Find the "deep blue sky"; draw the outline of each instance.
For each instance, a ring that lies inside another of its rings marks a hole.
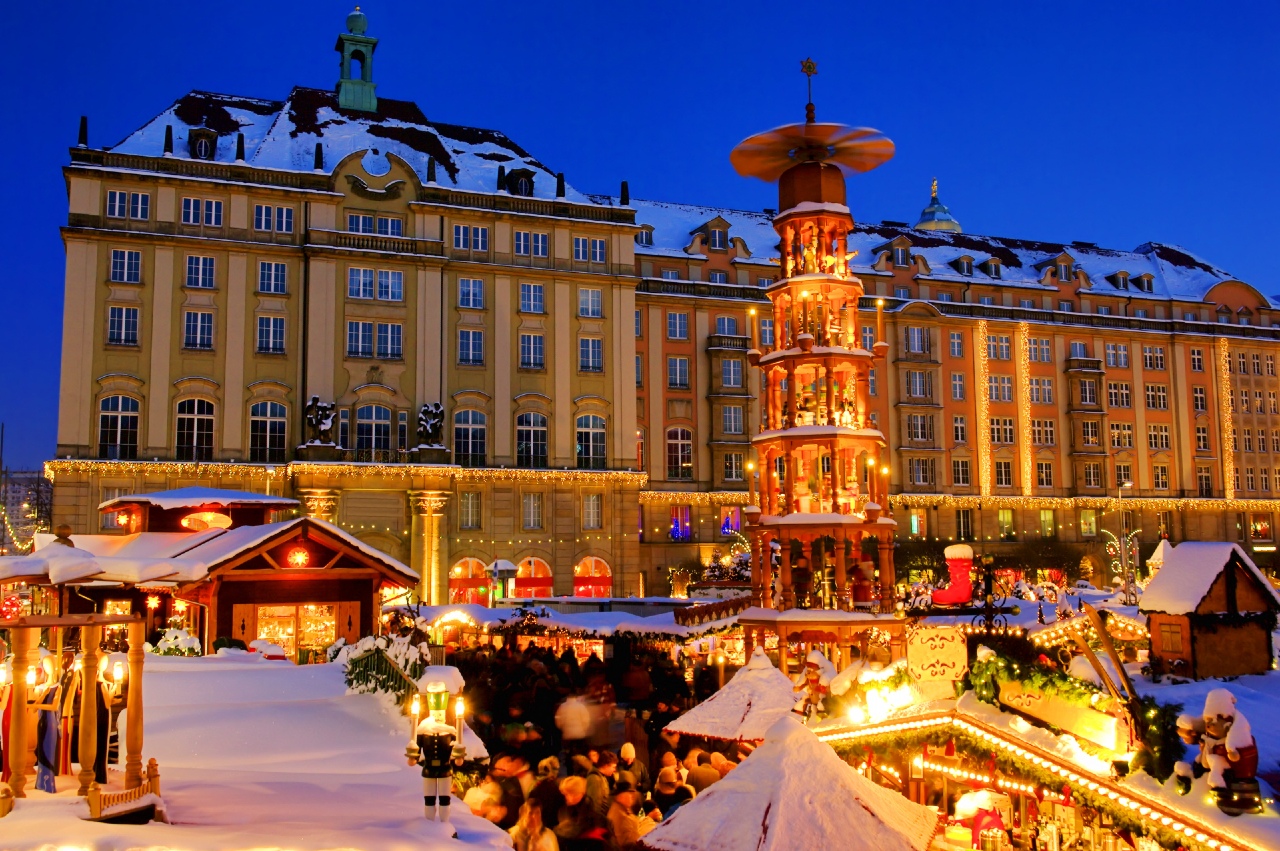
[[[802,119],[805,96],[799,60],[811,55],[820,65],[814,91],[820,119],[876,127],[896,141],[898,154],[889,164],[850,182],[850,205],[859,220],[915,220],[937,175],[943,199],[970,232],[1062,241],[1085,240],[1126,250],[1148,240],[1182,244],[1268,293],[1280,292],[1272,234],[1280,211],[1280,170],[1275,162],[1280,84],[1280,10],[1275,3],[1107,2],[681,3],[451,3],[370,1],[370,34],[381,39],[374,68],[380,95],[417,101],[430,119],[501,129],[582,191],[613,192],[627,178],[635,196],[755,209],[776,205],[767,185],[735,176],[727,160],[733,144],[757,130]],[[81,113],[90,115],[90,145],[112,145],[191,88],[282,99],[293,84],[329,86],[337,79],[335,39],[352,4],[335,0],[225,4],[80,2],[14,4],[7,9],[9,91],[0,138],[9,201],[0,208],[8,264],[2,287],[5,358],[0,417],[8,426],[5,461],[11,466],[33,466],[54,452],[64,256],[58,229],[67,219],[63,167]]]

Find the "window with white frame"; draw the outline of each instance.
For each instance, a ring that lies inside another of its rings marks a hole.
[[[643,356],[638,353],[635,357],[635,382],[637,388],[643,388]]]
[[[1031,421],[1032,429],[1032,443],[1035,445],[1051,446],[1056,444],[1056,421],[1051,419],[1034,419]]]
[[[1036,462],[1037,474],[1037,486],[1043,488],[1053,488],[1053,467],[1052,462],[1042,461]]]
[[[398,217],[378,216],[377,221],[376,232],[382,236],[386,236],[399,237],[403,236],[403,220]]]
[[[721,361],[722,382],[722,386],[726,388],[741,388],[743,384],[743,363],[740,359],[727,358]]]
[[[724,284],[728,283],[728,277],[726,272],[722,271],[710,271],[708,277],[708,282],[714,284]]]
[[[348,213],[347,218],[347,228],[348,232],[364,234],[372,234],[375,230],[375,218],[372,214]]]
[[[373,357],[374,351],[374,340],[375,328],[373,322],[351,320],[347,322],[347,357]]]
[[[213,288],[215,284],[215,258],[206,256],[188,255],[186,259],[186,286],[193,288]]]
[[[1148,448],[1152,450],[1168,450],[1170,447],[1170,432],[1168,424],[1148,424]]]
[[[988,358],[994,360],[1011,360],[1011,337],[1008,335],[988,335],[987,342]]]
[[[483,227],[460,225],[454,225],[454,249],[459,250],[465,250],[483,252],[488,252],[488,227]]]
[[[399,323],[380,323],[377,326],[376,357],[384,359],[400,360],[403,356],[403,325]]]
[[[743,433],[743,407],[739,405],[724,405],[722,409],[722,421],[723,433],[733,435],[738,435]]]
[[[110,306],[108,310],[108,328],[107,343],[111,345],[132,346],[138,346],[139,307]]]
[[[111,282],[132,283],[140,283],[141,251],[118,249],[112,249],[109,276]]]
[[[930,352],[930,338],[929,329],[923,327],[909,326],[907,329],[906,341],[908,353],[926,353]]]
[[[915,398],[928,399],[932,397],[932,373],[924,370],[906,370],[906,389],[908,397]]]
[[[459,526],[463,529],[481,529],[481,493],[474,491],[464,491],[459,494]]]
[[[294,209],[290,207],[256,204],[254,210],[254,229],[258,231],[269,232],[273,230],[280,233],[293,233]]]
[[[545,297],[543,284],[523,282],[520,286],[520,311],[525,313],[540,314],[545,313]]]
[[[1207,426],[1198,425],[1195,428],[1196,451],[1209,451],[1209,435]]]
[[[1119,423],[1113,422],[1109,424],[1110,440],[1112,448],[1132,448],[1134,444],[1133,427],[1133,423]]]
[[[115,190],[110,190],[107,194],[107,216],[111,218],[125,218],[142,221],[149,219],[150,198],[149,193],[130,192]]]
[[[1014,422],[1012,418],[997,418],[990,418],[990,439],[993,444],[1010,444],[1014,443]]]
[[[963,332],[959,331],[949,331],[949,350],[950,356],[958,358],[963,357]]]
[[[1100,488],[1103,486],[1102,481],[1102,466],[1100,462],[1086,462],[1083,467],[1084,479],[1084,486],[1090,488]]]
[[[1166,410],[1168,407],[1168,393],[1167,386],[1162,384],[1147,384],[1145,389],[1146,403],[1146,408],[1154,410]]]
[[[479,279],[459,277],[458,282],[458,307],[479,310],[484,309],[484,282]]]
[[[1132,407],[1131,386],[1128,382],[1108,382],[1107,388],[1108,398],[1108,405],[1111,407],[1128,408]]]
[[[598,493],[583,494],[583,514],[582,527],[586,530],[597,530],[602,528],[602,517],[603,495]]]
[[[738,333],[738,323],[736,318],[731,316],[716,316],[716,335],[736,336]]]
[[[463,365],[478,366],[484,365],[484,334],[483,330],[459,329],[459,347],[458,362]]]
[[[603,417],[596,415],[581,415],[576,418],[576,457],[578,469],[605,469],[607,464],[606,441],[606,422]]]
[[[530,232],[518,230],[514,232],[514,254],[518,256],[529,256],[531,251]]]
[[[667,338],[670,340],[688,340],[688,322],[689,316],[687,312],[668,311],[667,316]]]
[[[963,444],[967,443],[967,418],[963,415],[953,415],[953,441],[958,444]]]
[[[951,391],[952,399],[958,401],[965,399],[965,377],[963,373],[957,372],[951,373]]]
[[[1097,383],[1095,379],[1084,379],[1080,381],[1080,403],[1083,405],[1096,405],[1098,400]]]
[[[956,525],[956,538],[960,541],[970,541],[974,540],[971,509],[958,509],[955,511]]]
[[[1163,346],[1157,346],[1143,345],[1143,360],[1145,369],[1162,370],[1165,368],[1165,350]]]
[[[542,258],[548,257],[549,251],[549,235],[546,233],[533,232],[532,235],[532,256]]]
[[[1087,343],[1083,341],[1070,341],[1070,357],[1075,358],[1088,358],[1088,350]]]
[[[585,237],[573,237],[573,260],[581,262],[587,262],[589,253],[589,240]]]
[[[724,473],[723,477],[725,481],[741,481],[745,479],[743,457],[743,453],[737,452],[727,452],[724,456]]]
[[[998,460],[994,462],[995,484],[998,487],[1012,487],[1012,462],[1005,460]]]
[[[518,468],[545,468],[548,463],[548,420],[545,415],[534,412],[526,412],[518,415],[516,419],[516,463]]]
[[[969,459],[952,459],[952,482],[953,486],[962,487],[967,487],[971,485],[970,465]]]
[[[178,461],[208,461],[212,459],[215,408],[212,402],[202,399],[186,399],[177,403],[175,456]]]
[[[933,485],[935,481],[935,462],[933,458],[909,458],[907,464],[908,482],[913,485]]]
[[[281,354],[285,353],[285,317],[259,316],[257,320],[257,353]]]
[[[522,493],[522,525],[524,530],[536,530],[543,528],[543,494],[539,492]]]
[[[667,478],[673,480],[693,480],[693,454],[692,431],[686,428],[674,427],[666,430]]]
[[[759,323],[759,342],[762,347],[772,347],[774,344],[774,321],[771,319],[764,319],[762,318]]]
[[[606,247],[606,240],[603,239],[591,238],[590,255],[592,263],[605,263],[607,254]]]
[[[184,342],[183,347],[187,349],[208,350],[213,348],[213,327],[214,313],[205,311],[184,311]]]
[[[283,463],[286,459],[287,412],[283,404],[273,401],[262,401],[250,405],[250,461],[262,463]]]
[[[603,339],[596,337],[579,337],[579,370],[586,372],[603,372]]]
[[[456,412],[454,416],[454,462],[464,467],[484,467],[486,462],[487,442],[487,419],[485,414],[477,410],[467,409]]]
[[[399,302],[403,300],[403,272],[395,270],[377,270],[377,296],[379,300]]]
[[[689,358],[681,356],[669,356],[667,360],[668,374],[668,387],[672,389],[689,389]]]
[[[931,442],[934,438],[934,419],[932,415],[922,414],[908,414],[907,419],[907,425],[908,439],[919,442],[924,441]]]
[[[709,247],[713,249],[724,249],[727,247],[726,238],[726,230],[714,228],[709,230]]]
[[[598,288],[591,288],[583,287],[578,289],[578,313],[579,317],[598,318],[602,317],[602,290]]]
[[[1086,446],[1096,446],[1100,445],[1100,425],[1099,421],[1093,420],[1086,420],[1081,423],[1082,444]]]
[[[373,299],[375,295],[375,270],[366,268],[350,267],[348,271],[348,299]]]
[[[1169,489],[1169,470],[1168,465],[1160,464],[1152,465],[1152,484],[1154,489],[1161,490],[1165,490]]]
[[[269,261],[259,261],[259,271],[258,292],[268,294],[285,294],[287,290],[287,264]]]
[[[545,369],[545,343],[543,334],[521,333],[519,337],[520,369]]]
[[[131,460],[137,457],[140,402],[129,396],[115,395],[102,398],[99,405],[99,425],[98,458],[111,460]]]

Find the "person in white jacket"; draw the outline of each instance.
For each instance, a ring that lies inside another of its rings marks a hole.
[[[581,697],[572,694],[560,705],[555,714],[555,723],[561,734],[565,750],[571,754],[584,753],[593,725],[591,709]]]

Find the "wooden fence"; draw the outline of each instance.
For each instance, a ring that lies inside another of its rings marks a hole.
[[[348,687],[364,692],[381,692],[395,695],[398,703],[403,703],[419,692],[418,681],[425,666],[418,660],[411,661],[407,671],[401,668],[383,649],[376,647],[364,653],[348,657],[345,676]]]
[[[148,762],[142,783],[137,788],[116,792],[103,793],[96,781],[90,784],[87,796],[91,820],[101,819],[104,811],[138,801],[148,795],[160,796],[160,776],[156,760],[152,758]],[[161,815],[158,809],[157,816]]]

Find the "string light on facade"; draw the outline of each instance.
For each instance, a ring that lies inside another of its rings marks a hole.
[[[992,481],[991,442],[990,438],[989,371],[987,342],[988,324],[984,318],[978,321],[974,346],[977,374],[977,416],[976,431],[979,466],[979,487],[982,497],[991,496]]]
[[[1235,462],[1232,435],[1234,431],[1234,401],[1229,347],[1227,338],[1221,336],[1217,341],[1218,364],[1219,412],[1222,433],[1221,437],[1224,495],[1227,501],[1235,500]]]

